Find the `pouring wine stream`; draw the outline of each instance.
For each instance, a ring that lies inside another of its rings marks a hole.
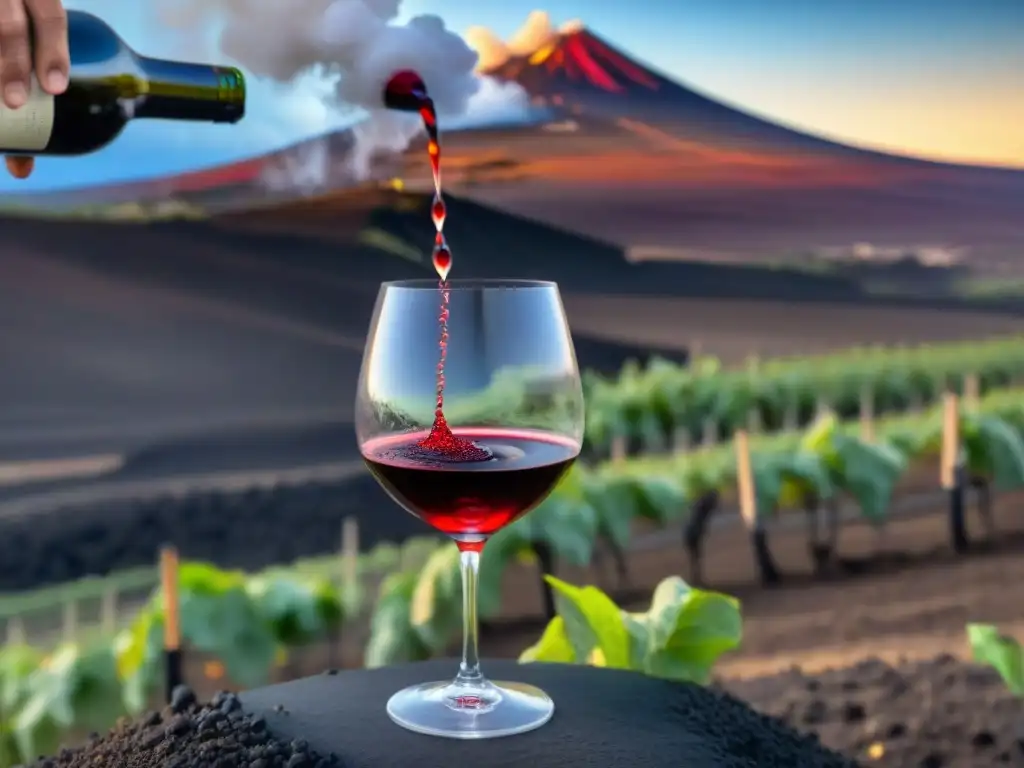
[[[452,255],[443,233],[446,211],[441,182],[441,151],[436,111],[422,78],[414,71],[404,70],[393,75],[385,86],[384,101],[386,108],[419,113],[428,137],[428,151],[435,191],[431,207],[431,215],[436,231],[432,257],[433,265],[439,277],[440,309],[438,320],[440,328],[439,343],[439,360],[437,365],[436,404],[433,424],[429,435],[417,445],[421,448],[441,456],[450,461],[465,462],[486,461],[492,458],[492,452],[453,434],[443,414],[445,378],[445,367],[449,337],[448,330],[450,295],[447,280],[452,264]]]

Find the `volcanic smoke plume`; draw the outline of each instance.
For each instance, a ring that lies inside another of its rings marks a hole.
[[[212,27],[219,29],[219,51],[258,76],[286,84],[317,68],[336,78],[336,96],[339,102],[372,110],[382,108],[381,95],[389,76],[400,69],[414,69],[425,79],[439,112],[462,114],[480,85],[473,72],[477,59],[475,52],[437,16],[417,16],[404,25],[393,23],[399,12],[400,0],[179,0],[159,0],[162,21],[197,38]]]
[[[290,85],[311,73],[319,73],[333,84],[326,99],[330,108],[361,107],[370,115],[359,128],[353,168],[358,176],[365,176],[372,154],[403,151],[422,128],[416,116],[384,111],[381,97],[389,76],[402,69],[416,70],[427,84],[442,121],[474,111],[474,100],[488,112],[525,110],[528,100],[521,88],[507,83],[488,82],[475,73],[478,55],[436,15],[418,15],[404,24],[396,23],[402,0],[155,0],[162,24],[182,33],[181,40],[203,40],[211,28],[219,31],[216,45],[220,56],[232,59],[258,77],[268,78],[278,84]],[[302,169],[308,183],[310,169]]]

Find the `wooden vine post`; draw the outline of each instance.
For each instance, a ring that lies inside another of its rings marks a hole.
[[[966,411],[972,413],[978,410],[980,402],[980,380],[978,374],[970,374],[964,378],[963,393],[963,404]]]
[[[874,396],[874,392],[870,386],[866,385],[861,390],[859,413],[860,435],[862,440],[869,443],[875,440]]]
[[[748,433],[742,429],[734,433],[733,439],[735,452],[738,498],[740,514],[750,535],[754,557],[760,573],[762,584],[773,584],[779,582],[779,575],[768,548],[766,532],[757,506],[755,478],[753,472]]]
[[[960,416],[959,397],[953,392],[946,392],[943,399],[943,424],[940,475],[941,487],[949,494],[949,514],[951,543],[955,552],[963,554],[968,548],[968,540],[966,528],[964,506],[964,474],[960,453]]]
[[[756,494],[750,454],[748,433],[740,429],[734,435],[734,444],[736,456],[738,495],[740,514],[748,530],[753,530],[756,525],[757,512],[756,505]]]
[[[161,580],[164,617],[165,694],[167,703],[170,704],[175,688],[184,683],[181,645],[179,589],[179,562],[177,550],[172,546],[166,546],[161,549],[159,567]]]

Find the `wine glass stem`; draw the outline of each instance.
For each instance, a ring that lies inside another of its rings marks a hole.
[[[460,670],[455,683],[472,685],[481,683],[484,679],[480,669],[478,645],[479,631],[477,594],[478,590],[480,555],[479,551],[460,548],[460,563],[463,593],[463,652]]]

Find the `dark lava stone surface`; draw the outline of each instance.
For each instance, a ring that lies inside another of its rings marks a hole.
[[[391,722],[384,708],[391,693],[411,684],[451,679],[458,666],[455,660],[437,661],[320,675],[242,693],[243,710],[265,720],[271,732],[283,740],[302,739],[321,753],[337,753],[345,764],[365,768],[449,768],[455,764],[493,768],[753,768],[853,768],[857,763],[821,746],[815,736],[800,733],[776,719],[757,712],[730,695],[696,685],[675,683],[625,671],[559,664],[520,664],[509,661],[487,661],[483,667],[493,680],[508,679],[538,685],[550,694],[557,705],[553,720],[537,730],[508,738],[464,742],[409,733]]]

